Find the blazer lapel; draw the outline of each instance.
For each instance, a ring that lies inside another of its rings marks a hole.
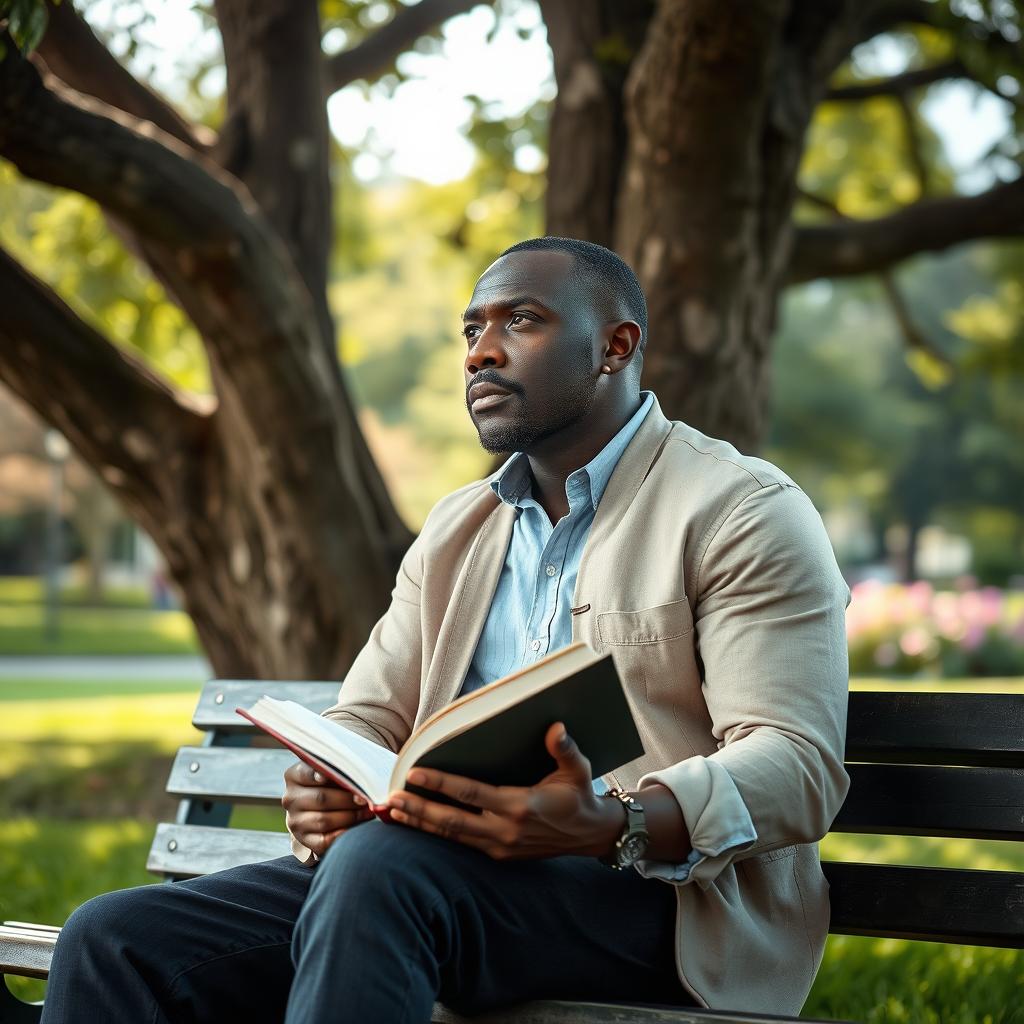
[[[417,720],[421,721],[455,699],[463,683],[479,641],[504,563],[516,515],[514,506],[499,501],[497,508],[485,519],[471,545],[458,577],[442,623],[423,689],[423,695]]]
[[[573,639],[585,640],[592,646],[597,647],[596,615],[605,604],[607,596],[604,592],[606,585],[618,570],[616,564],[603,564],[607,562],[621,562],[624,552],[616,550],[617,559],[602,559],[601,555],[615,527],[627,512],[672,428],[672,422],[665,417],[656,396],[651,408],[617,463],[600,500],[581,558],[573,600],[573,608],[591,604],[586,613],[573,616]]]

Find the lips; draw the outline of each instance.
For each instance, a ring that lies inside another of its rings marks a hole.
[[[489,409],[499,404],[510,396],[510,392],[493,383],[483,382],[471,386],[468,395],[472,411],[476,412]]]

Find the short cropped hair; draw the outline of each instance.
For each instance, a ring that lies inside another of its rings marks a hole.
[[[589,287],[600,312],[610,318],[618,316],[635,321],[641,328],[641,341],[637,352],[642,358],[647,339],[648,317],[646,301],[637,277],[629,265],[610,249],[592,242],[555,236],[545,236],[516,243],[504,251],[501,256],[520,251],[559,251],[571,255],[574,260],[574,270],[584,284]]]

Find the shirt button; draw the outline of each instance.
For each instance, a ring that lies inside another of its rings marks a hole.
[[[534,651],[538,651],[541,646],[541,640],[534,640],[531,644],[531,649]]]
[[[545,571],[548,577],[553,577],[557,571],[556,567],[552,564],[547,564]]]

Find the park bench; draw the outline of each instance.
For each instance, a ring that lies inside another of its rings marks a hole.
[[[851,692],[845,757],[852,787],[832,829],[841,832],[1017,840],[1024,838],[1024,695]],[[252,745],[255,731],[234,709],[252,704],[263,693],[295,700],[318,712],[336,701],[336,682],[218,681],[205,684],[192,723],[206,734],[202,746],[184,746],[175,757],[166,790],[181,799],[176,822],[158,824],[146,867],[170,880],[288,854],[287,834],[228,827],[235,804],[278,804],[283,790],[283,772],[295,757],[281,748]],[[831,932],[903,938],[951,943],[1012,947],[1024,946],[1024,873],[827,862],[823,865],[831,886]],[[742,1013],[539,1001],[474,1020],[476,1024],[600,1024],[633,1021],[649,1024],[724,1024],[786,1019]],[[45,978],[59,929],[8,922],[0,928],[0,973]],[[0,1023],[23,1024],[38,1020],[39,1007],[19,1002],[0,982]],[[464,1019],[438,1006],[434,1021],[456,1024]]]

